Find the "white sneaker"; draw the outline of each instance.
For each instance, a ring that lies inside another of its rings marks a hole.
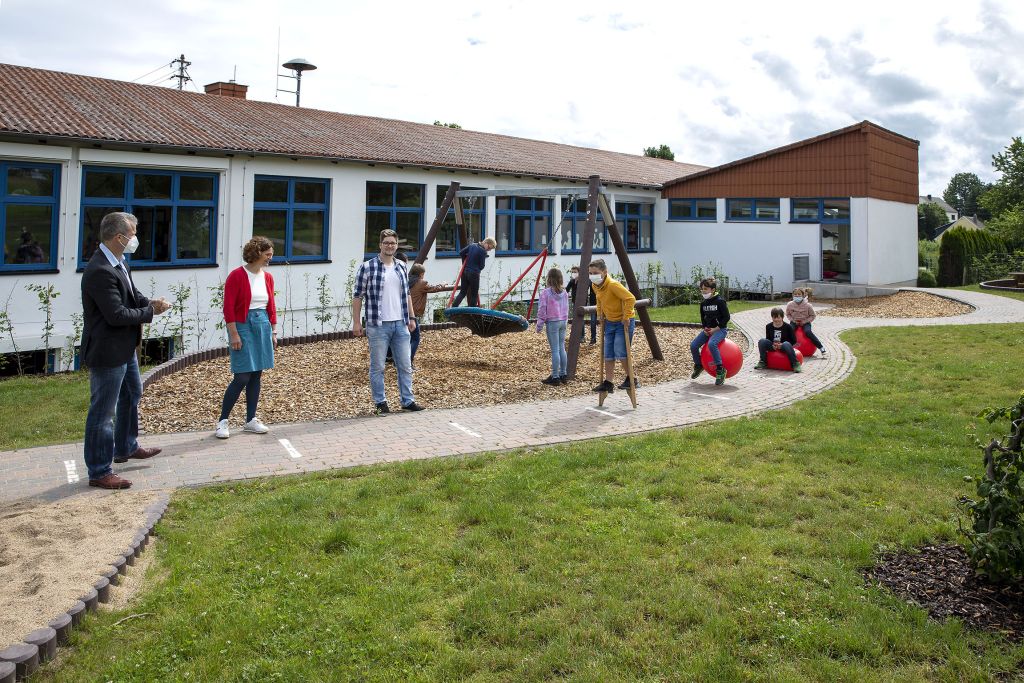
[[[819,349],[821,358],[826,358],[827,356],[826,350],[823,348]]]
[[[259,434],[264,434],[269,432],[269,428],[261,422],[258,418],[254,417],[253,419],[243,425],[243,431]]]
[[[217,424],[215,435],[218,438],[222,439],[226,439],[230,437],[229,422],[226,418],[225,420],[220,420]]]

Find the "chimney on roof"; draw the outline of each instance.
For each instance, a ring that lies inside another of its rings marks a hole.
[[[235,83],[236,82],[216,82],[204,86],[206,94],[216,95],[230,98],[247,99],[246,95],[248,86]]]
[[[928,202],[931,202],[932,200],[932,195],[928,193],[927,198]],[[206,91],[209,92],[209,89]],[[209,86],[206,87],[209,88]]]

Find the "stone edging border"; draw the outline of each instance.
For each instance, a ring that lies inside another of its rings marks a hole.
[[[57,647],[66,645],[69,641],[71,631],[80,626],[87,612],[95,612],[99,603],[107,603],[110,599],[110,586],[120,584],[120,576],[125,574],[128,566],[132,566],[148,543],[156,525],[165,513],[169,502],[169,494],[163,492],[155,502],[145,508],[145,520],[128,547],[112,563],[70,609],[49,621],[48,625],[37,629],[26,635],[21,643],[16,643],[0,651],[0,683],[13,683],[24,680],[37,670],[40,665],[53,659],[56,655]]]

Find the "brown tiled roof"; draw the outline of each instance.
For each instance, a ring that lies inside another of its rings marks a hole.
[[[604,182],[643,186],[659,186],[666,181],[700,171],[706,167],[641,156],[410,122],[332,112],[217,96],[0,63],[0,135],[18,135],[180,149],[259,153],[484,171],[562,179],[584,179],[598,173]]]

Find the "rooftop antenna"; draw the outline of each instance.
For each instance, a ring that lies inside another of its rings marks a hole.
[[[178,89],[183,91],[184,84],[193,80],[188,74],[186,68],[192,64],[190,61],[186,61],[183,53],[178,59],[172,60],[171,64],[172,68],[176,63],[178,67],[177,73],[172,75],[169,79],[178,79]]]
[[[290,91],[278,89],[281,92],[294,93],[296,96],[296,107],[300,106],[301,77],[303,72],[318,69],[315,65],[302,58],[296,58],[282,64],[283,67],[294,72],[294,75],[277,74],[281,77],[292,78],[296,79],[296,91]]]

